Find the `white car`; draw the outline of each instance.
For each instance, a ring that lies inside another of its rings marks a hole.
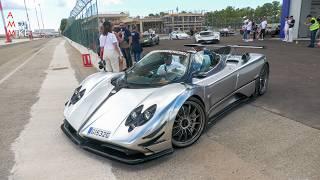
[[[174,31],[169,34],[169,38],[170,40],[177,39],[190,39],[190,36],[184,32],[176,31]]]
[[[219,43],[220,39],[220,32],[206,31],[202,31],[196,34],[195,35],[195,39],[196,43]]]

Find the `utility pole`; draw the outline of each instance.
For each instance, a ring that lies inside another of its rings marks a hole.
[[[0,9],[2,17],[4,27],[6,38],[6,43],[12,42],[12,41],[8,33],[5,20],[3,10],[2,4],[1,0],[0,1]]]
[[[44,30],[44,25],[42,13],[40,3],[37,5],[39,5],[40,15],[41,15],[42,27]]]
[[[40,26],[38,16],[36,7],[36,3],[35,0],[34,1],[35,9],[37,21],[38,27],[40,34],[41,37],[41,33]]]
[[[27,18],[28,24],[29,38],[32,39],[32,33],[30,21],[28,13],[26,4],[26,0],[24,0],[24,4]]]

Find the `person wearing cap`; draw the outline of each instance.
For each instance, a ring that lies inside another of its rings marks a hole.
[[[309,29],[311,33],[310,44],[308,47],[310,48],[314,48],[315,47],[316,35],[319,29],[319,23],[316,18],[311,16],[312,15],[308,15],[307,18],[307,23],[306,21],[305,25],[309,26]]]

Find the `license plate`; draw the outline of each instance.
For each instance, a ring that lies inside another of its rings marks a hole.
[[[109,138],[109,137],[111,133],[112,132],[108,131],[92,127],[90,127],[88,131],[88,135],[91,135],[100,137],[105,138]]]

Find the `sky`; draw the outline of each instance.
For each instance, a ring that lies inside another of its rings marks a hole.
[[[130,16],[146,16],[151,13],[167,12],[171,10],[176,10],[177,6],[180,11],[199,11],[206,10],[204,11],[219,10],[228,6],[232,6],[236,8],[248,7],[249,6],[254,8],[259,5],[269,2],[274,1],[272,0],[203,0],[130,0],[98,0],[98,8],[100,13],[111,12],[117,12],[126,11],[130,13]],[[38,25],[37,21],[35,7],[37,10],[40,26],[42,29],[42,23],[39,8],[39,3],[41,8],[43,19],[45,29],[59,29],[61,18],[68,18],[71,11],[75,5],[76,0],[25,0],[27,5],[32,30],[38,29]],[[24,0],[1,0],[4,10],[4,14],[7,24],[10,19],[6,19],[10,11],[17,26],[18,21],[27,20],[24,5]],[[0,34],[4,34],[4,30],[2,22],[0,18]]]

